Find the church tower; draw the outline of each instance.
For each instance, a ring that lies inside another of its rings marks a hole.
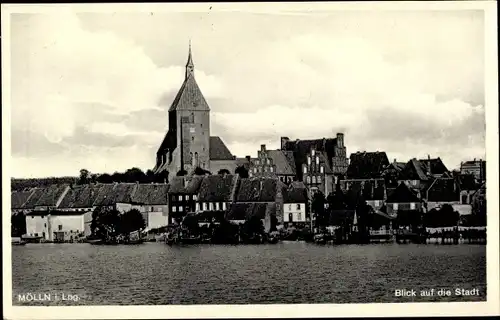
[[[183,83],[168,111],[168,131],[156,154],[156,164],[153,170],[156,174],[166,171],[169,173],[169,180],[180,171],[184,170],[189,174],[197,167],[210,171],[210,109],[195,79],[194,70],[194,64],[191,49],[191,43],[189,45],[188,59],[185,68],[185,78]]]

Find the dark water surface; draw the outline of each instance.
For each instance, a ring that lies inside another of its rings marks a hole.
[[[96,246],[88,244],[33,244],[12,247],[13,274],[13,305],[127,305],[289,303],[347,303],[437,301],[484,301],[486,297],[486,245],[399,245],[395,244],[322,246],[297,242],[272,245],[239,246],[205,245],[170,247],[161,243],[151,243],[135,246]],[[395,297],[395,289],[414,289],[419,296],[421,289],[435,289],[433,297]],[[456,289],[478,289],[480,295],[467,297],[454,295]],[[451,296],[444,297],[436,295],[439,289],[451,289]],[[37,302],[30,301],[29,292],[36,299],[45,300]],[[26,297],[24,303],[19,295]]]

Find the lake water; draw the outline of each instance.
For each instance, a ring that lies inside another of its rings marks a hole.
[[[173,247],[160,243],[148,243],[136,246],[96,246],[88,244],[30,244],[12,247],[13,274],[13,305],[139,305],[198,304],[325,303],[410,302],[415,301],[482,301],[486,300],[486,245],[416,245],[412,244],[342,245],[319,245],[295,242],[270,245],[204,245]],[[479,296],[456,296],[454,291],[458,289],[478,289]],[[416,290],[418,297],[395,297],[396,289]],[[423,289],[435,289],[433,297],[418,296]],[[451,296],[437,296],[439,289],[451,290]],[[30,295],[40,301],[30,301]]]

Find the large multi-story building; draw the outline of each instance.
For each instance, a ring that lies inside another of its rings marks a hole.
[[[216,173],[219,169],[227,169],[232,172],[236,167],[236,157],[233,156],[220,137],[210,137],[210,108],[195,79],[194,72],[194,66],[190,45],[187,63],[185,67],[185,79],[168,111],[168,131],[156,154],[156,164],[153,170],[156,174],[169,172],[169,181],[181,171],[191,173],[197,167]]]
[[[481,159],[477,160],[475,159],[471,161],[462,162],[461,164],[460,171],[462,174],[470,174],[474,175],[475,179],[480,182],[484,182],[486,178],[486,162]]]

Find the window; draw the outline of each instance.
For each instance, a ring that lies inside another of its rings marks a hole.
[[[44,215],[42,215],[41,217],[43,220],[44,216]]]
[[[43,238],[45,238],[45,232],[42,233]]]
[[[380,204],[379,200],[375,200],[374,203],[374,204],[377,208]]]
[[[321,176],[318,176],[317,178],[317,182],[320,183],[321,183]]]
[[[273,172],[273,167],[268,168],[270,169],[270,172]]]
[[[226,204],[224,201],[222,204],[222,210],[226,210]]]
[[[200,208],[199,203],[196,203],[195,206],[195,211],[200,211]]]
[[[308,165],[312,164],[311,163],[311,158],[312,157],[308,156],[307,161]]]
[[[410,208],[411,210],[415,210],[415,203],[410,203]]]
[[[179,201],[182,201],[183,200],[183,196],[181,194],[178,198]]]
[[[183,212],[183,206],[179,206],[179,212]]]
[[[293,222],[293,214],[291,213],[289,213],[289,222]]]
[[[462,201],[460,202],[463,204],[467,204],[468,200],[467,198],[469,197],[465,194],[463,194],[461,198]]]
[[[195,194],[196,195],[192,195],[192,199],[195,200],[197,200],[197,195]]]
[[[194,141],[194,136],[190,137],[192,138],[192,141]]]
[[[213,211],[213,204],[211,201],[209,204],[209,210],[212,211]]]
[[[293,210],[292,209],[292,205],[290,203],[288,206],[289,211]]]
[[[302,219],[301,218],[301,214],[299,211],[297,214],[297,221],[301,221]]]
[[[254,173],[256,173],[257,172],[257,168],[254,168]]]
[[[307,176],[306,179],[306,183],[309,184],[311,183],[311,179],[310,176]]]
[[[270,164],[270,159],[268,159],[266,160],[267,164]]]
[[[261,172],[261,168],[259,166],[258,171],[259,172]]]
[[[394,203],[393,206],[393,210],[398,210],[398,203]]]
[[[267,172],[267,169],[269,168],[265,167],[264,168],[264,172]]]
[[[297,210],[300,210],[301,208],[300,204],[297,204]]]
[[[307,167],[304,167],[304,174],[307,174]]]
[[[316,182],[316,176],[312,176],[312,183],[315,184]]]
[[[62,225],[58,225],[58,230],[61,231],[62,229]]]
[[[177,207],[175,206],[172,207],[172,212],[176,212],[177,211]]]
[[[47,226],[47,224],[45,222],[44,225],[45,229]]]
[[[203,211],[206,211],[207,209],[207,203],[202,203],[202,207]]]
[[[259,165],[259,160],[256,160],[256,165]]]
[[[215,209],[216,211],[220,210],[218,201],[216,204],[215,202]]]
[[[324,168],[322,165],[320,168],[320,173],[324,174],[322,173],[324,173]]]
[[[316,165],[319,165],[319,157],[316,156],[315,161],[316,159]]]

